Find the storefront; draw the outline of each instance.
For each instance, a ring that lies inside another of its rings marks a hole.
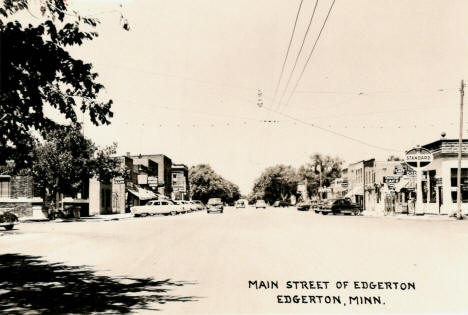
[[[422,172],[422,176],[420,184],[422,188],[422,201],[421,205],[422,209],[416,209],[416,212],[422,214],[453,214],[457,208],[457,188],[458,148],[458,140],[454,139],[442,139],[423,146],[422,147],[431,151],[433,155],[433,159],[432,163],[425,167]],[[468,214],[468,139],[463,139],[461,170],[461,190],[462,212]]]

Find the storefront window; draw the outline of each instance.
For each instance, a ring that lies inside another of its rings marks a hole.
[[[463,203],[468,203],[468,168],[462,168],[461,171],[461,199]],[[457,168],[451,168],[451,187],[457,188]],[[455,203],[457,202],[457,191],[454,189],[451,193],[452,198],[452,202]]]
[[[424,171],[422,174],[422,180],[421,184],[422,190],[422,201],[423,203],[427,203],[428,189],[427,172],[428,171]]]
[[[436,177],[436,171],[434,170],[430,170],[429,172],[428,170],[429,186],[429,202],[432,203],[436,203],[436,180],[435,175]]]
[[[10,197],[10,178],[8,177],[4,177],[6,178],[0,178],[0,197],[6,197],[6,198]]]

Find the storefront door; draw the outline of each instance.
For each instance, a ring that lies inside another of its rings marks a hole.
[[[441,206],[443,202],[442,186],[438,186],[438,212],[440,215],[441,211]]]

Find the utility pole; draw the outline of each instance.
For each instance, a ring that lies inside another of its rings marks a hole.
[[[460,94],[461,97],[460,102],[460,118],[459,133],[458,154],[458,158],[457,181],[457,211],[456,215],[457,219],[461,220],[463,218],[462,214],[461,205],[461,166],[462,154],[463,132],[463,109],[464,87],[464,82],[462,79],[461,83]]]

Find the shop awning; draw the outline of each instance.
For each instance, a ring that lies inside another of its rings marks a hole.
[[[138,199],[143,200],[157,199],[157,195],[153,192],[149,190],[140,187],[136,187],[138,188],[132,189],[128,188],[128,192],[132,194],[138,198]]]
[[[414,178],[406,177],[402,177],[399,182],[395,184],[395,191],[399,192],[402,189],[415,189],[416,187],[416,179]]]
[[[356,195],[363,195],[363,187],[361,186],[357,186],[355,187],[354,187],[350,190],[349,190],[345,196],[346,197],[350,197]]]

